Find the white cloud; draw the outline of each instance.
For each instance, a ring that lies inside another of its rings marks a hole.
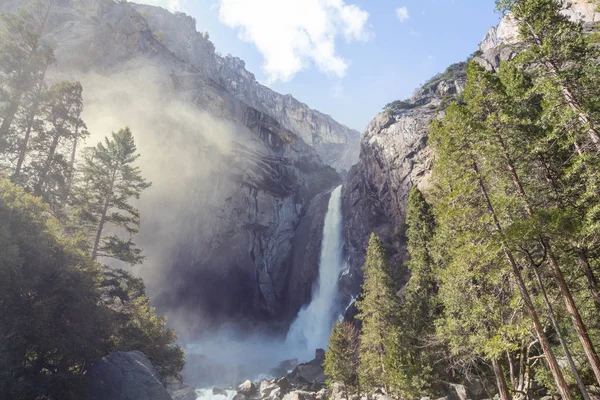
[[[255,45],[264,58],[263,70],[268,76],[269,82],[288,81],[296,74],[314,64],[320,71],[340,77],[344,76],[349,65],[348,61],[336,53],[336,38],[343,37],[347,42],[358,41],[367,41],[372,35],[367,26],[369,14],[355,5],[346,4],[344,0],[220,0],[219,18],[222,23],[238,30],[240,38]]]
[[[400,22],[402,23],[409,19],[409,15],[408,8],[404,6],[405,7],[398,7],[396,10],[396,15]]]
[[[146,4],[163,7],[163,8],[167,9],[172,12],[181,10],[181,0],[135,0],[135,2],[139,3]]]

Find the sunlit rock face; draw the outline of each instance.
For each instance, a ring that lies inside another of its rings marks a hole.
[[[362,133],[360,161],[350,171],[344,184],[343,201],[345,251],[349,261],[349,270],[342,278],[340,285],[344,304],[348,304],[358,293],[362,279],[360,268],[365,260],[365,251],[371,231],[381,237],[385,242],[393,244],[391,255],[395,267],[405,258],[404,230],[403,225],[406,213],[406,205],[411,186],[417,185],[426,186],[431,166],[431,150],[427,145],[428,129],[432,119],[441,116],[448,100],[463,91],[465,83],[464,65],[458,65],[453,70],[449,77],[433,81],[430,85],[419,89],[410,100],[411,108],[394,111],[385,111],[377,115]],[[403,269],[400,275],[406,277]]]
[[[359,291],[362,280],[360,268],[365,259],[365,251],[370,233],[374,232],[386,242],[394,245],[391,252],[394,267],[400,266],[405,257],[404,223],[409,192],[415,184],[422,188],[427,187],[433,159],[432,151],[427,145],[430,124],[433,119],[443,117],[444,110],[465,87],[464,64],[457,64],[444,73],[439,75],[417,90],[409,101],[411,105],[407,109],[377,114],[361,135],[360,161],[350,171],[344,183],[343,198],[345,253],[349,260],[349,270],[342,278],[340,285],[343,304],[349,304]],[[519,51],[518,30],[514,20],[508,15],[501,20],[498,26],[491,28],[480,44],[474,60],[489,70],[496,70],[502,60],[509,60]],[[565,0],[564,14],[573,20],[580,21],[586,31],[594,29],[600,20],[600,13],[596,12],[596,5],[586,0]],[[408,271],[401,267],[397,269],[401,278],[408,279]],[[355,310],[349,306],[350,315]]]
[[[479,53],[475,59],[488,70],[494,70],[498,68],[501,61],[505,61],[511,59],[518,51],[520,47],[518,37],[519,33],[517,23],[510,15],[506,15],[497,26],[491,28],[485,36],[479,46]],[[562,13],[574,21],[578,21],[582,24],[584,31],[590,31],[596,28],[597,23],[600,22],[600,13],[597,12],[597,5],[588,0],[563,0],[564,8]]]
[[[329,116],[310,108],[290,95],[282,95],[258,83],[252,73],[246,70],[244,61],[230,55],[223,57],[216,54],[215,49],[206,34],[197,33],[194,19],[182,14],[172,14],[160,8],[142,5],[133,5],[133,8],[145,17],[152,31],[156,32],[160,41],[180,59],[202,71],[204,76],[222,86],[231,94],[249,106],[276,118],[282,127],[295,133],[306,143],[314,148],[326,164],[340,171],[347,170],[358,160],[359,142],[359,133],[339,123]]]
[[[143,276],[156,305],[164,312],[183,335],[193,335],[226,322],[247,327],[262,323],[283,329],[308,300],[319,266],[302,262],[300,254],[311,260],[318,259],[319,237],[328,197],[318,196],[341,183],[339,172],[356,162],[359,134],[287,95],[280,95],[258,84],[239,59],[219,56],[206,36],[196,31],[195,20],[182,14],[172,14],[160,8],[110,0],[56,0],[48,19],[46,41],[54,47],[57,60],[48,73],[50,83],[62,79],[80,79],[84,87],[85,119],[92,134],[88,144],[95,144],[111,131],[130,125],[141,155],[140,162],[143,175],[153,183],[139,201],[142,223],[136,242],[144,249],[147,259],[144,265],[133,270]],[[11,11],[23,4],[20,0],[2,0],[0,10]]]

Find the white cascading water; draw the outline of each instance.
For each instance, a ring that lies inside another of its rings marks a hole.
[[[339,275],[342,269],[342,250],[343,244],[342,231],[341,186],[338,186],[331,194],[324,223],[318,278],[316,285],[313,287],[312,300],[309,305],[301,309],[296,319],[290,327],[285,343],[290,355],[302,361],[307,361],[312,359],[317,348],[325,348],[327,344],[335,318],[334,311],[334,305],[337,292],[337,287]]]

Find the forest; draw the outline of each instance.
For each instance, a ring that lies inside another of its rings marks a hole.
[[[581,25],[561,14],[560,3],[552,0],[498,0],[497,7],[517,21],[521,49],[515,57],[502,63],[497,72],[488,71],[472,59],[467,66],[466,88],[445,112],[443,118],[432,122],[428,144],[435,152],[432,179],[420,189],[414,186],[408,200],[404,238],[407,244],[408,261],[402,266],[390,265],[385,244],[373,234],[363,269],[365,279],[358,303],[358,323],[339,322],[333,330],[324,365],[331,384],[342,381],[349,394],[368,394],[378,387],[395,398],[435,397],[444,393],[445,382],[478,383],[490,399],[497,394],[501,400],[535,398],[551,395],[567,400],[597,398],[600,385],[600,289],[598,278],[600,271],[600,155],[600,54],[596,35],[583,34]],[[411,279],[401,287],[395,273],[401,266],[411,270]]]
[[[140,214],[133,204],[149,186],[136,163],[138,156],[133,133],[126,127],[110,134],[99,144],[84,147],[90,134],[83,119],[83,86],[78,82],[62,81],[49,83],[46,74],[54,59],[53,49],[42,40],[52,1],[31,2],[14,14],[2,14],[0,37],[0,224],[0,399],[85,399],[83,380],[90,365],[111,352],[139,350],[148,356],[163,378],[177,377],[184,365],[182,348],[176,344],[175,331],[166,328],[166,319],[156,314],[146,294],[143,282],[109,261],[117,260],[121,266],[143,264],[144,256],[133,240],[140,223]]]

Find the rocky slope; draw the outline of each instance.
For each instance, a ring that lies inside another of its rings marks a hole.
[[[411,99],[393,109],[378,114],[361,134],[360,158],[358,164],[352,167],[345,181],[343,195],[345,252],[349,260],[349,269],[340,281],[342,304],[349,304],[359,291],[362,278],[360,268],[365,258],[365,251],[370,233],[374,232],[388,243],[395,243],[392,253],[392,261],[396,266],[404,258],[405,245],[403,239],[403,227],[409,190],[413,185],[426,186],[432,162],[431,149],[427,146],[428,128],[433,118],[441,117],[445,108],[465,87],[464,63],[459,63],[433,78],[415,92]],[[510,59],[520,49],[517,40],[518,32],[514,22],[508,17],[504,17],[498,26],[491,28],[480,44],[475,60],[490,70],[496,69],[502,60]],[[564,13],[574,20],[581,20],[585,29],[592,30],[600,20],[600,14],[595,11],[595,5],[586,0],[567,0]],[[399,273],[405,281],[408,277],[408,271],[400,268]]]
[[[172,14],[160,8],[110,0],[56,0],[50,13],[44,41],[55,48],[56,62],[47,74],[51,82],[61,79],[80,79],[84,87],[85,119],[92,134],[91,145],[113,130],[130,125],[141,153],[142,172],[154,184],[140,199],[142,226],[137,240],[147,255],[147,263],[139,270],[161,311],[166,311],[182,334],[192,335],[226,321],[238,324],[275,321],[283,326],[309,298],[317,266],[295,261],[293,254],[306,254],[308,259],[315,259],[320,251],[319,240],[302,240],[302,235],[319,235],[328,194],[316,196],[341,183],[340,177],[332,166],[341,170],[352,164],[358,134],[289,96],[280,95],[258,84],[239,59],[218,56],[211,42],[196,30],[194,20],[180,13]],[[12,11],[23,4],[20,0],[0,0],[0,10]]]
[[[252,73],[246,70],[244,61],[230,55],[223,57],[215,53],[215,49],[207,34],[201,34],[196,31],[196,23],[194,19],[181,13],[173,14],[163,9],[150,6],[133,4],[133,8],[146,18],[152,31],[157,33],[158,38],[180,59],[202,70],[205,76],[223,86],[230,93],[249,106],[274,117],[285,128],[292,131],[302,138],[304,142],[315,148],[325,163],[340,171],[349,169],[358,159],[359,141],[359,132],[342,125],[329,116],[312,109],[292,96],[280,94],[258,83]]]

